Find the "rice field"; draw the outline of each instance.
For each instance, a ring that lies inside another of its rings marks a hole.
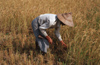
[[[0,65],[100,65],[100,0],[0,0]],[[58,14],[61,13],[66,13],[68,12],[72,12],[74,24],[75,25],[73,28],[66,26],[61,26],[60,35],[61,33],[62,38],[67,45],[68,45],[68,49],[64,50],[61,44],[55,36],[54,32],[53,34],[54,29],[48,29],[47,31],[48,35],[52,38],[54,43],[51,45],[50,43],[50,48],[48,49],[48,53],[44,56],[40,53],[38,53],[35,49],[35,38],[31,25],[32,20],[41,14],[48,13]]]

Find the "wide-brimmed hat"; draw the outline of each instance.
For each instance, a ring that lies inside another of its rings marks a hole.
[[[69,27],[74,27],[73,19],[72,18],[72,13],[64,13],[62,14],[57,14],[57,18],[63,23],[66,25],[71,26]]]

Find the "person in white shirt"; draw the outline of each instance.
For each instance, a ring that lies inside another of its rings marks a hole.
[[[67,46],[63,41],[62,39],[59,30],[60,32],[60,25],[62,24],[63,25],[67,25],[71,27],[75,27],[74,26],[72,18],[72,13],[65,13],[61,14],[42,14],[34,19],[32,22],[32,27],[34,34],[36,38],[36,49],[39,49],[40,47],[40,49],[43,53],[43,54],[47,53],[47,49],[49,48],[49,43],[51,43],[52,45],[53,42],[51,38],[50,39],[50,35],[49,37],[47,33],[46,34],[46,29],[53,28],[55,28],[55,35],[56,35],[58,39],[62,44],[62,46],[63,44],[66,48]]]

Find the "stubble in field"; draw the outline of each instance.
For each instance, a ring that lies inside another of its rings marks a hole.
[[[16,0],[1,0],[0,3],[0,64],[3,65],[99,65],[100,63],[100,21],[100,0],[62,0],[64,1],[58,0]],[[62,38],[69,48],[67,50],[63,50],[63,49],[60,42],[57,39],[54,34],[55,33],[51,34],[54,29],[47,30],[47,32],[53,40],[55,44],[50,45],[50,47],[48,50],[48,51],[47,55],[43,56],[35,50],[35,37],[32,30],[31,24],[32,20],[41,14],[48,13],[52,13],[56,14],[61,13],[66,13],[68,12],[72,12],[73,18],[73,19],[75,26],[74,28],[71,28],[67,26],[61,26],[61,31],[60,31]]]

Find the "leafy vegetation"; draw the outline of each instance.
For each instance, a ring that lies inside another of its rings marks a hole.
[[[100,0],[62,0],[64,1],[58,0],[16,0],[0,0],[0,65],[100,65]],[[68,12],[72,12],[73,16],[73,22],[74,20],[75,27],[73,28],[66,26],[61,26],[61,30],[60,32],[64,41],[68,46],[68,50],[64,50],[61,44],[57,39],[52,31],[54,31],[54,29],[51,29],[47,30],[47,31],[49,35],[53,40],[54,43],[51,45],[50,43],[50,48],[48,49],[48,53],[44,56],[39,53],[35,50],[35,38],[32,29],[31,24],[32,20],[41,14],[48,13],[52,13],[56,14],[61,13],[65,13]]]

